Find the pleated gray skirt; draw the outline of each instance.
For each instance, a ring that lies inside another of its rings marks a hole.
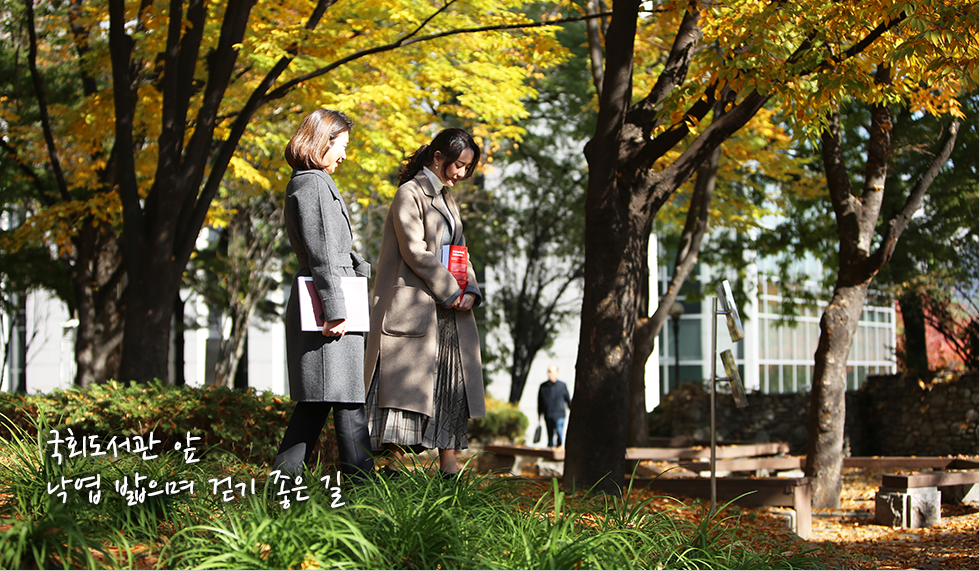
[[[383,445],[389,443],[412,448],[437,449],[467,449],[467,427],[469,415],[461,364],[458,333],[456,328],[455,309],[438,307],[437,312],[439,332],[437,356],[437,371],[434,386],[434,408],[432,417],[416,412],[399,409],[378,407],[378,382],[380,366],[376,366],[367,397],[368,423],[373,451],[380,451]]]

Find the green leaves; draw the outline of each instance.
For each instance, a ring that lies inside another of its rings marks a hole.
[[[130,435],[147,435],[153,430],[155,439],[161,440],[156,450],[172,450],[177,442],[185,442],[187,431],[203,440],[197,441],[198,456],[229,454],[237,458],[260,462],[268,461],[279,442],[292,406],[291,402],[269,392],[258,393],[252,389],[244,391],[214,386],[201,388],[169,386],[158,381],[148,384],[110,382],[85,389],[57,390],[45,395],[19,396],[8,393],[0,393],[0,412],[22,429],[30,429],[38,415],[50,426],[63,432],[71,427],[77,434],[126,437]],[[0,438],[10,435],[8,428],[0,425]]]

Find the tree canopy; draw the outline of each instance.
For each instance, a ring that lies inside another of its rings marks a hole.
[[[444,2],[385,0],[358,2],[312,1],[138,2],[114,0],[107,3],[77,2],[4,3],[4,62],[13,78],[24,78],[3,94],[1,136],[5,151],[34,189],[28,218],[2,237],[5,251],[33,244],[52,246],[71,267],[76,291],[86,288],[93,294],[79,314],[79,343],[105,347],[124,330],[120,375],[139,380],[165,376],[170,316],[184,268],[204,224],[221,224],[229,212],[211,207],[227,175],[258,187],[283,185],[284,172],[258,155],[277,155],[290,131],[308,111],[326,106],[349,113],[360,126],[351,165],[341,183],[365,196],[374,189],[391,194],[390,172],[400,159],[445,124],[466,122],[489,151],[504,137],[520,137],[514,121],[523,115],[523,100],[535,94],[525,81],[532,72],[561,60],[563,51],[553,42],[551,28],[525,18],[517,1],[451,0]],[[109,313],[131,317],[108,325],[103,336],[90,327],[119,284],[124,268],[127,288]],[[106,371],[79,362],[79,375],[90,381],[104,379]]]
[[[565,483],[618,493],[624,471],[626,435],[625,415],[642,269],[652,224],[664,204],[712,153],[768,104],[782,109],[787,124],[816,137],[830,125],[830,114],[843,101],[853,96],[871,103],[902,102],[915,112],[962,115],[956,95],[976,85],[977,60],[975,3],[959,1],[903,2],[885,0],[850,4],[817,0],[797,3],[740,1],[722,3],[669,1],[642,5],[653,9],[649,14],[640,13],[640,3],[630,0],[612,1],[613,11],[601,45],[604,60],[597,129],[586,150],[590,174],[586,205],[586,247],[585,284],[575,393],[587,406],[576,406],[570,417]],[[655,65],[643,68],[635,65],[642,50],[660,51]],[[895,81],[882,82],[875,76],[882,61],[888,66]],[[719,103],[725,116],[711,122],[705,121]],[[638,34],[644,26],[660,27],[664,33]]]

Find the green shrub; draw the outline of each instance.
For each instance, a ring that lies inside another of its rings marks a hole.
[[[187,433],[201,439],[192,442],[197,449],[196,457],[226,453],[241,461],[267,463],[273,459],[294,404],[288,398],[271,393],[212,386],[200,388],[170,386],[157,381],[146,384],[110,382],[82,389],[75,388],[28,396],[0,393],[0,413],[20,428],[36,431],[34,420],[40,417],[63,438],[71,428],[75,437],[97,435],[99,440],[141,435],[147,438],[152,430],[155,441],[154,452],[174,449],[177,444],[186,449]],[[321,451],[330,459],[336,458],[336,445],[331,420],[321,440]],[[0,438],[10,438],[10,429],[0,422]]]
[[[523,437],[529,425],[529,420],[516,406],[506,402],[491,398],[486,398],[486,418],[470,419],[468,427],[468,437],[481,443],[488,444],[498,441],[505,441],[519,443],[523,443]]]

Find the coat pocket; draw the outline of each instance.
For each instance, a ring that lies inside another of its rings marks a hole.
[[[435,309],[435,303],[431,296],[421,289],[405,286],[395,286],[392,296],[385,313],[381,332],[388,335],[406,337],[420,337],[425,335],[430,325]]]

